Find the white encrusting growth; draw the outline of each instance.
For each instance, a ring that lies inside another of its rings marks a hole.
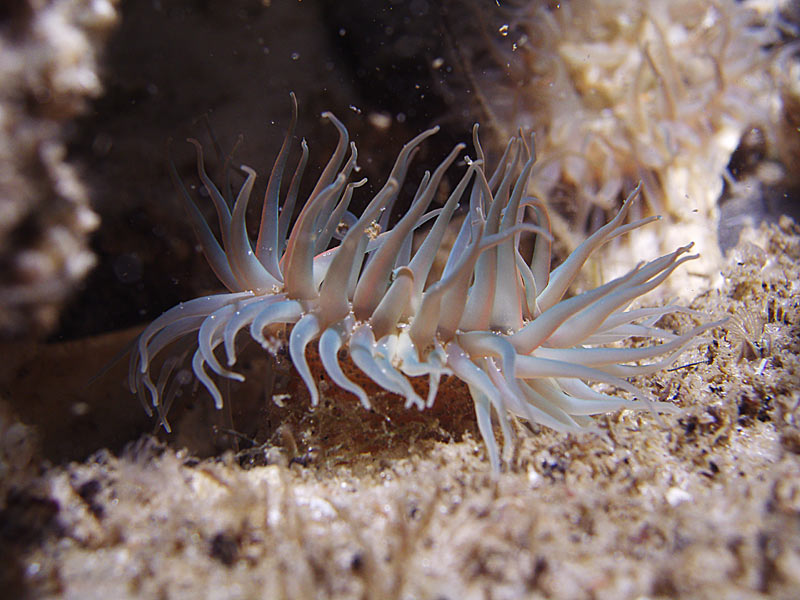
[[[405,216],[388,230],[389,216],[418,145],[438,129],[423,132],[403,147],[387,181],[358,218],[347,210],[354,189],[365,182],[349,182],[358,155],[343,124],[329,113],[323,114],[340,132],[337,147],[293,225],[289,224],[309,151],[303,140],[302,155],[281,208],[279,197],[297,117],[294,95],[292,122],[269,179],[255,250],[246,232],[245,213],[256,176],[252,168],[240,167],[246,178],[233,204],[206,175],[201,146],[195,142],[199,175],[217,210],[221,246],[174,170],[173,174],[191,222],[211,266],[230,292],[188,301],[164,313],[142,333],[131,361],[130,386],[148,410],[154,406],[165,429],[167,411],[180,381],[178,367],[192,353],[191,368],[220,408],[223,400],[215,378],[244,379],[235,371],[237,334],[244,329],[267,350],[274,351],[278,326],[290,325],[288,348],[293,364],[309,390],[313,406],[319,402],[319,389],[305,355],[307,346],[316,341],[322,365],[333,383],[356,396],[367,410],[371,404],[365,389],[347,377],[339,362],[339,350],[346,349],[355,366],[379,386],[404,398],[406,407],[431,407],[442,375],[455,375],[467,383],[475,404],[478,423],[493,469],[500,468],[500,454],[492,428],[493,415],[500,425],[506,445],[513,438],[509,414],[559,430],[573,432],[591,428],[591,415],[622,408],[670,411],[674,406],[654,401],[625,378],[666,368],[702,333],[718,324],[710,322],[679,336],[654,325],[665,314],[691,311],[679,306],[627,310],[632,301],[656,287],[687,259],[690,245],[640,265],[627,274],[597,288],[565,300],[567,290],[588,257],[607,241],[653,221],[652,217],[625,224],[625,218],[640,189],[631,194],[616,217],[581,244],[560,266],[550,273],[551,238],[546,207],[524,193],[535,159],[532,140],[513,137],[492,176],[485,175],[485,158],[474,129],[473,136],[477,160],[466,159],[467,169],[441,209],[428,210],[446,172],[465,149],[459,144],[432,173],[426,173]],[[465,197],[468,210],[439,280],[428,280],[449,224]],[[150,373],[153,358],[173,343],[180,352],[163,362],[155,384]],[[629,392],[633,400],[595,392],[584,381],[603,382]],[[422,224],[433,219],[432,227],[415,253],[409,239]],[[633,336],[662,342],[642,347],[606,347]],[[536,235],[533,256],[527,261],[519,251],[520,237]],[[429,392],[424,399],[416,392],[408,377],[427,376]]]

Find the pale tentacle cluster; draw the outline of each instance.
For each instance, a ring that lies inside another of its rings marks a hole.
[[[630,195],[615,218],[584,241],[560,266],[551,272],[549,220],[543,204],[524,194],[536,155],[523,137],[512,138],[495,170],[487,177],[483,152],[474,129],[475,160],[466,158],[467,169],[441,208],[429,210],[444,175],[465,149],[458,144],[433,172],[425,172],[408,211],[388,230],[389,216],[416,150],[437,128],[423,132],[403,147],[385,184],[358,218],[347,210],[354,190],[365,181],[350,181],[358,155],[344,125],[329,113],[323,115],[337,127],[340,141],[293,225],[289,227],[309,149],[303,140],[301,157],[282,205],[278,200],[297,117],[296,104],[291,124],[269,179],[257,242],[254,249],[245,228],[245,213],[257,173],[242,165],[246,178],[233,205],[206,175],[201,146],[196,142],[199,177],[215,205],[219,223],[221,245],[173,170],[191,222],[212,268],[230,292],[195,299],[178,305],[157,318],[141,335],[131,361],[130,386],[147,408],[154,406],[167,430],[166,414],[175,388],[184,383],[178,368],[193,350],[191,369],[221,408],[223,400],[214,377],[244,380],[233,368],[237,359],[236,337],[242,330],[274,353],[276,329],[291,326],[288,348],[294,366],[309,390],[312,406],[319,402],[319,389],[304,352],[313,341],[330,381],[355,395],[367,410],[371,404],[366,390],[345,375],[338,358],[344,348],[354,364],[380,387],[404,398],[406,407],[431,407],[442,375],[454,375],[468,384],[492,468],[499,469],[500,455],[492,427],[492,415],[501,427],[506,449],[512,436],[509,414],[562,431],[580,431],[591,427],[591,415],[622,408],[672,410],[674,406],[652,401],[648,394],[629,383],[627,378],[664,369],[713,322],[679,336],[654,325],[663,314],[691,311],[679,306],[628,309],[633,300],[656,287],[680,265],[691,258],[688,245],[644,264],[604,285],[565,300],[565,294],[587,258],[602,244],[654,220],[625,221],[639,188]],[[429,276],[453,216],[461,205],[468,211],[439,278]],[[586,382],[603,382],[630,393],[632,400],[596,392]],[[170,344],[181,348],[163,363],[154,382],[150,362]],[[518,248],[522,235],[536,235],[533,256],[527,261]],[[412,251],[411,237],[421,225],[433,222],[417,251]],[[408,377],[428,377],[428,397],[420,397]],[[652,341],[649,346],[630,348],[616,343],[631,337]]]

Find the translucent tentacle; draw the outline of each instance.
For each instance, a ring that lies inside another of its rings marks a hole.
[[[259,232],[256,247],[256,255],[268,272],[277,280],[282,280],[282,276],[279,268],[278,261],[281,250],[279,243],[279,200],[282,177],[285,170],[292,138],[296,128],[298,113],[297,101],[294,92],[290,93],[292,109],[290,124],[280,149],[278,156],[273,165],[268,182],[263,204]]]
[[[214,350],[222,340],[220,329],[224,327],[227,321],[236,311],[237,307],[232,305],[228,305],[216,311],[205,319],[198,333],[198,347],[206,364],[215,372],[222,376],[239,381],[244,381],[244,377],[240,374],[222,367],[215,355]]]
[[[293,300],[287,300],[270,305],[260,312],[253,320],[250,327],[250,334],[253,339],[261,344],[265,348],[269,348],[270,345],[264,335],[263,330],[272,325],[280,323],[294,323],[302,316],[304,309],[303,305],[299,301]]]
[[[312,313],[307,313],[293,326],[289,341],[289,350],[292,362],[296,370],[303,380],[310,394],[311,402],[312,406],[317,406],[319,399],[319,395],[316,383],[305,356],[305,350],[307,346],[320,332],[319,322],[316,316]]]
[[[279,253],[282,256],[285,249],[288,237],[290,223],[292,219],[300,184],[309,156],[309,148],[304,138],[301,142],[301,157],[292,179],[291,183],[282,207],[280,211],[279,226]],[[283,278],[281,271],[281,281]]]
[[[541,292],[537,300],[542,310],[546,310],[561,300],[580,269],[594,250],[609,240],[615,230],[623,226],[623,222],[633,203],[638,196],[641,189],[641,182],[629,195],[618,213],[609,223],[599,229],[576,248],[562,264],[551,272],[548,284]]]
[[[199,242],[208,262],[214,273],[230,292],[242,289],[241,283],[237,278],[232,269],[225,251],[214,236],[207,222],[186,189],[177,172],[174,164],[170,159],[169,164],[169,171],[175,187],[179,190],[181,198],[191,226]]]
[[[257,291],[267,291],[280,284],[280,281],[271,275],[258,260],[253,252],[247,232],[245,220],[247,207],[256,176],[255,171],[245,165],[241,167],[247,174],[247,178],[241,188],[236,200],[231,220],[230,242],[231,246],[228,251],[229,261],[238,280],[245,284],[247,288]]]
[[[258,314],[263,312],[267,306],[280,302],[286,299],[285,295],[280,295],[262,297],[258,297],[256,302],[249,303],[246,305],[240,305],[238,309],[228,320],[223,331],[223,341],[227,359],[228,366],[233,366],[236,362],[235,339],[239,331],[246,326],[252,323]]]
[[[344,336],[342,331],[337,327],[329,327],[323,331],[320,337],[318,348],[320,356],[323,366],[333,382],[344,390],[356,395],[363,407],[367,410],[371,410],[371,403],[366,393],[363,388],[347,378],[342,370],[338,360],[338,352],[343,344]]]

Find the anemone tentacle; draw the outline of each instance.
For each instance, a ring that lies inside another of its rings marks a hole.
[[[149,412],[148,396],[166,430],[168,409],[184,377],[179,367],[190,354],[192,370],[220,408],[223,401],[216,379],[244,380],[237,370],[237,335],[246,328],[251,338],[274,353],[276,327],[289,327],[288,352],[315,405],[321,394],[305,353],[310,344],[316,343],[323,368],[334,384],[354,395],[367,410],[372,402],[363,388],[345,375],[338,355],[345,349],[356,368],[383,389],[404,398],[406,407],[424,409],[434,403],[441,377],[453,375],[467,383],[492,469],[499,470],[502,459],[491,424],[498,422],[504,440],[502,456],[507,456],[514,434],[509,414],[564,432],[594,431],[591,415],[624,408],[668,412],[676,410],[629,383],[628,378],[666,368],[718,322],[702,324],[682,334],[658,327],[658,319],[672,313],[702,316],[680,305],[631,309],[632,303],[662,283],[673,271],[692,258],[690,244],[640,265],[614,280],[565,300],[568,290],[588,258],[604,243],[655,221],[654,217],[625,222],[641,186],[632,191],[615,217],[580,244],[560,266],[551,271],[550,219],[544,202],[525,196],[536,158],[533,138],[513,137],[489,176],[476,125],[472,133],[477,159],[464,158],[467,168],[441,208],[428,210],[447,171],[453,168],[465,146],[457,145],[437,167],[423,176],[408,210],[390,230],[389,219],[418,147],[439,128],[422,132],[403,147],[386,182],[358,217],[347,211],[353,194],[366,180],[350,181],[359,155],[343,124],[328,112],[322,115],[336,127],[340,140],[293,225],[291,219],[309,152],[303,139],[301,154],[282,204],[281,191],[297,119],[296,100],[292,94],[292,120],[268,181],[255,251],[246,230],[245,213],[257,174],[247,166],[240,167],[245,179],[230,210],[231,191],[224,196],[206,173],[202,149],[195,140],[198,175],[216,208],[221,244],[213,233],[172,165],[171,171],[191,223],[215,273],[230,292],[191,300],[164,313],[142,332],[130,361],[129,384]],[[446,228],[451,227],[459,209],[466,213],[439,278],[431,277],[435,257],[443,248]],[[183,345],[180,353],[164,360],[153,383],[153,359],[171,344]],[[586,382],[603,382],[629,394],[630,398],[595,391]],[[410,238],[426,222],[433,220],[430,231],[415,251]],[[421,397],[408,378],[428,377],[427,397]],[[535,236],[532,255],[524,256],[519,244],[524,236]],[[650,342],[637,348],[619,345],[632,336]]]

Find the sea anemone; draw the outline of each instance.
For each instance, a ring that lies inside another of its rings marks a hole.
[[[626,379],[654,372],[672,364],[684,349],[717,323],[703,324],[681,335],[657,327],[657,320],[670,313],[693,312],[683,307],[630,308],[631,303],[663,282],[679,265],[696,257],[688,254],[691,244],[638,266],[623,276],[565,300],[568,289],[587,258],[604,243],[653,221],[655,216],[625,224],[626,217],[640,189],[635,188],[616,216],[584,241],[558,268],[550,270],[552,239],[546,206],[525,193],[535,159],[533,140],[513,136],[497,166],[488,177],[476,124],[472,133],[476,159],[463,158],[467,168],[441,208],[428,210],[445,174],[465,149],[461,143],[432,171],[424,174],[408,210],[388,229],[390,215],[417,148],[438,129],[425,130],[402,148],[387,181],[358,217],[347,210],[354,190],[365,182],[349,180],[356,167],[357,152],[344,125],[330,113],[323,114],[339,131],[338,145],[293,224],[292,217],[308,153],[306,144],[282,204],[279,199],[297,118],[295,96],[291,124],[268,181],[255,248],[246,231],[245,215],[257,172],[241,165],[245,179],[235,200],[212,182],[205,170],[202,146],[195,140],[198,174],[217,211],[221,242],[217,240],[173,167],[173,175],[194,229],[214,272],[229,291],[180,303],[153,321],[139,337],[130,365],[130,386],[150,413],[154,406],[165,429],[170,430],[166,417],[175,388],[183,382],[179,366],[192,352],[191,369],[220,408],[224,400],[214,378],[245,379],[233,369],[237,361],[237,335],[246,327],[251,338],[273,353],[280,347],[279,335],[289,326],[288,348],[292,363],[308,389],[312,406],[319,404],[320,390],[306,357],[306,347],[315,341],[327,377],[370,409],[372,401],[362,387],[346,375],[339,360],[344,349],[357,368],[380,387],[405,399],[405,407],[425,408],[433,405],[441,376],[454,376],[467,383],[492,468],[498,470],[501,458],[492,425],[499,422],[507,452],[512,435],[511,415],[567,433],[592,429],[592,415],[622,408],[674,411],[674,405],[658,402]],[[440,275],[431,277],[435,256],[463,198],[467,211]],[[182,349],[162,363],[154,382],[150,366],[156,356],[173,343]],[[592,389],[586,382],[602,382],[631,395],[623,398]],[[524,259],[519,243],[522,236],[536,236],[531,257]],[[433,222],[422,243],[412,251],[412,235],[424,224]],[[419,395],[409,378],[427,377],[428,394]],[[639,347],[623,347],[620,340],[639,339]]]
[[[466,59],[482,76],[487,107],[499,122],[536,130],[540,157],[531,175],[529,193],[565,210],[552,213],[553,233],[570,251],[577,246],[585,228],[594,226],[599,209],[614,209],[626,190],[640,180],[648,214],[662,214],[681,227],[668,228],[660,237],[637,236],[638,248],[615,257],[638,256],[638,249],[655,246],[667,250],[674,247],[674,234],[694,236],[704,257],[692,270],[715,279],[722,261],[715,234],[717,207],[729,163],[744,134],[754,127],[761,128],[772,146],[779,142],[782,105],[779,81],[785,78],[793,46],[783,43],[784,22],[776,13],[763,15],[754,9],[758,3],[733,0],[698,2],[694,0],[573,0],[558,3],[521,0],[503,3],[502,20],[492,48],[496,67],[485,66],[480,54]],[[631,267],[623,261],[615,272]]]

